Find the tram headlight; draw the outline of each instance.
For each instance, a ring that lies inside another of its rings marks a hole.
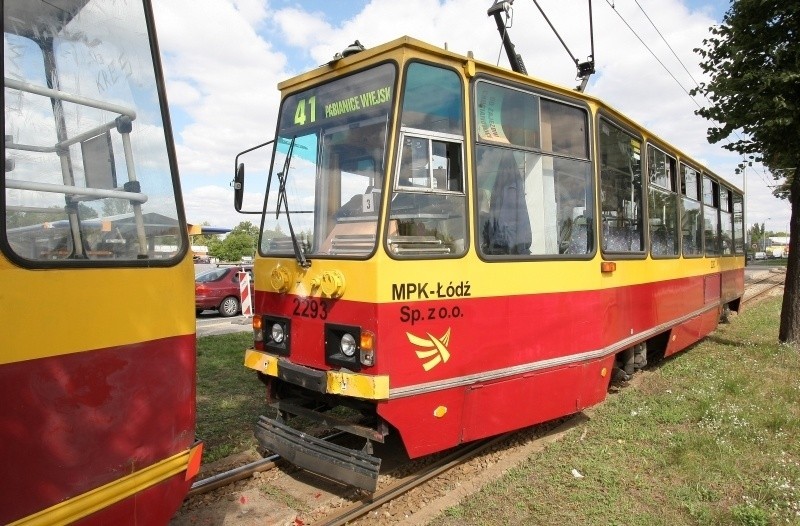
[[[362,364],[359,359],[361,336],[362,332],[360,327],[331,324],[326,324],[324,329],[325,343],[325,362],[329,365],[342,367],[352,371],[359,371]]]
[[[356,342],[354,337],[348,333],[344,333],[340,341],[340,349],[343,354],[349,358],[354,356],[356,352],[357,348]]]
[[[273,342],[279,344],[283,343],[285,336],[284,329],[282,325],[278,323],[274,323],[271,328],[271,337]]]
[[[263,344],[266,351],[287,357],[290,353],[290,320],[274,316],[268,316],[264,315],[261,323]]]

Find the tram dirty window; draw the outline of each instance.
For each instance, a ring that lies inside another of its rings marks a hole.
[[[588,153],[587,114],[584,109],[548,99],[536,94],[481,81],[476,84],[476,125],[479,144],[476,148],[476,163],[479,248],[482,254],[490,258],[530,256],[579,256],[591,253],[594,249],[592,191]]]
[[[731,210],[732,209],[731,192],[727,188],[720,186],[720,247],[722,255],[733,255],[733,226]]]
[[[187,235],[179,225],[179,213],[156,85],[157,81],[148,40],[144,11],[140,7],[121,7],[102,2],[87,3],[74,17],[58,18],[39,28],[10,24],[6,27],[4,64],[5,86],[5,215],[2,235],[15,256],[36,265],[45,263],[49,266],[80,262],[144,264],[144,260],[173,260],[182,251]],[[110,23],[96,24],[100,10]]]
[[[682,195],[681,202],[681,238],[682,250],[684,257],[700,257],[703,253],[703,223],[700,199],[700,177],[698,172],[689,166],[681,164],[681,191]]]
[[[453,70],[413,62],[408,68],[403,94],[402,122],[397,167],[390,204],[387,244],[389,253],[396,257],[421,258],[455,256],[462,255],[466,250],[466,200],[464,192],[463,154],[463,95],[460,78]]]
[[[610,252],[644,252],[644,231],[642,225],[643,213],[642,206],[641,141],[606,121],[600,120],[600,173],[603,250]]]
[[[648,218],[650,238],[650,250],[652,255],[656,257],[673,257],[679,254],[678,202],[677,195],[674,191],[676,187],[676,160],[652,145],[648,145],[647,149],[648,163],[649,192],[648,197]]]
[[[451,70],[420,63],[413,63],[408,67],[403,94],[403,109],[400,126],[458,135],[463,134],[463,102],[461,81],[458,76]]]
[[[702,179],[704,209],[703,216],[704,221],[705,255],[712,256],[720,255],[721,251],[721,240],[719,218],[719,184],[705,174]]]

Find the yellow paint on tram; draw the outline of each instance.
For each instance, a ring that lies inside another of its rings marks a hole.
[[[193,334],[195,330],[195,312],[186,308],[193,303],[194,265],[189,257],[176,267],[55,269],[32,271],[18,267],[0,257],[0,302],[8,308],[3,309],[3,351],[0,355],[0,364],[74,353],[181,335]],[[35,299],[32,310],[10,308],[14,305],[31,305],[31,299]]]

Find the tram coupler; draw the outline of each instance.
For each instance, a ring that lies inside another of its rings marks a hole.
[[[299,431],[275,419],[261,416],[255,426],[255,435],[261,447],[277,454],[295,466],[346,484],[371,492],[376,491],[381,459],[359,450],[344,447]]]

